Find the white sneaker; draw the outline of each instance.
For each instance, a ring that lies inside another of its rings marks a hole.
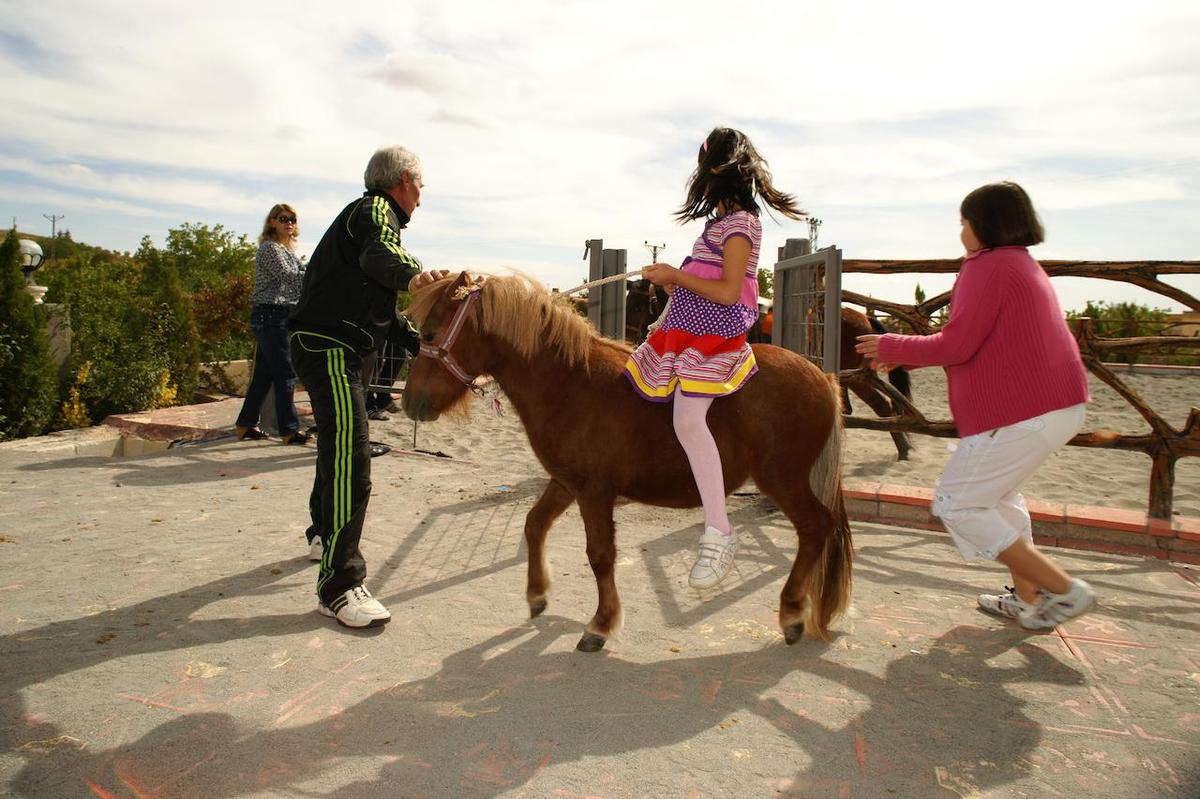
[[[366,588],[360,585],[348,590],[329,605],[319,602],[318,610],[322,615],[335,618],[342,625],[354,628],[377,626],[387,623],[391,618],[391,614],[383,605],[373,598]]]
[[[981,609],[993,615],[1017,620],[1024,629],[1045,629],[1054,627],[1054,622],[1047,619],[1041,611],[1041,605],[1028,603],[1021,599],[1016,593],[1014,588],[1006,586],[1007,593],[998,595],[984,594],[978,595],[977,602]]]
[[[309,548],[308,559],[311,561],[320,561],[323,556],[323,546],[321,536],[314,536],[309,543]]]
[[[1095,604],[1095,595],[1089,584],[1080,579],[1072,578],[1068,591],[1058,594],[1043,591],[1043,599],[1039,607],[1043,614],[1055,624],[1060,624],[1068,620],[1082,615],[1091,610]]]
[[[721,582],[728,573],[737,551],[737,536],[732,532],[727,535],[709,525],[700,539],[698,556],[689,574],[689,586],[699,589],[712,588]]]

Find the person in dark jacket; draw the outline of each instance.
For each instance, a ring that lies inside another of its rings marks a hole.
[[[299,301],[288,322],[294,366],[309,395],[317,430],[317,463],[310,503],[312,525],[308,531],[311,558],[320,560],[317,588],[319,612],[349,627],[378,626],[390,620],[390,613],[362,586],[367,572],[359,544],[371,489],[368,426],[363,383],[363,359],[379,348],[394,321],[398,290],[414,290],[448,274],[444,271],[423,272],[421,262],[402,248],[400,234],[421,202],[422,177],[419,158],[401,146],[379,148],[369,160],[364,176],[366,192],[341,210],[322,238],[307,265]]]

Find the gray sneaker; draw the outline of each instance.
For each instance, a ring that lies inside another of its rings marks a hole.
[[[321,538],[319,535],[313,537],[309,543],[309,548],[308,559],[311,561],[320,561],[323,556],[323,543]]]

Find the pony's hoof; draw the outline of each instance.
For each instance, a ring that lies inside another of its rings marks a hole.
[[[548,603],[544,597],[530,603],[530,618],[535,618],[541,615],[546,610]]]
[[[595,652],[600,650],[606,645],[606,638],[602,636],[592,633],[585,633],[578,643],[576,649],[583,652]]]
[[[783,631],[786,644],[790,646],[801,640],[804,632],[804,622],[799,622],[792,625],[785,627]]]

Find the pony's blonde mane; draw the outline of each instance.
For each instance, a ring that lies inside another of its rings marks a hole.
[[[551,293],[541,284],[526,275],[487,276],[479,285],[479,308],[473,313],[481,330],[508,343],[523,357],[532,357],[546,349],[556,350],[570,365],[587,364],[592,345],[600,335],[592,324],[574,311],[565,295]],[[407,315],[420,325],[457,277],[448,277],[415,291]]]

